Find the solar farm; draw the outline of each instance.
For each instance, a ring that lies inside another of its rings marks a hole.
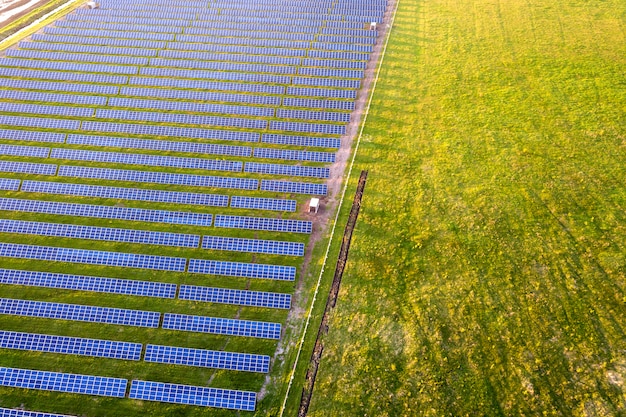
[[[234,410],[264,413],[277,408],[289,370],[279,353],[300,335],[286,330],[288,315],[301,300],[295,288],[303,281],[305,253],[313,251],[311,234],[324,229],[307,210],[310,197],[330,198],[328,182],[340,148],[350,147],[347,125],[356,118],[353,112],[368,62],[380,37],[369,25],[382,22],[387,7],[386,0],[308,0],[304,1],[236,0],[101,0],[95,9],[82,6],[5,51],[0,61],[0,260],[0,408],[0,416],[109,415],[205,415],[208,406],[215,415],[233,415]],[[277,388],[268,387],[270,377],[279,382]]]

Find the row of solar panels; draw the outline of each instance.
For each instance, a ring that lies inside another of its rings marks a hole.
[[[99,45],[76,43],[27,42],[23,41],[18,44],[20,48],[31,50],[66,52],[111,55],[125,55],[136,57],[188,58],[213,61],[249,62],[310,67],[356,69],[364,70],[366,66],[366,61],[333,60],[304,57],[306,51],[283,48],[263,48],[246,46],[217,44],[213,45],[169,42],[168,49],[159,50],[140,47],[103,46]],[[127,64],[137,64],[137,62],[127,62],[126,57],[108,62]],[[302,75],[311,75],[312,68],[302,68],[297,71]],[[345,78],[359,78],[357,73],[349,72],[345,74]],[[330,72],[328,76],[343,77],[344,72]],[[139,61],[149,63],[148,59],[144,58]],[[139,41],[136,43],[144,43],[152,41]],[[52,35],[41,35],[50,37]]]
[[[178,300],[196,301],[252,307],[260,307],[282,309],[291,309],[291,294],[278,293],[187,285],[176,286],[176,284],[150,281],[145,281],[66,274],[22,270],[0,269],[0,280],[1,284],[83,291],[126,295],[174,299],[178,288]],[[212,245],[228,246],[230,238],[216,237],[208,242]],[[255,250],[260,245],[255,241],[251,250]],[[295,251],[300,250],[296,246]]]
[[[148,255],[129,253],[78,249],[57,247],[4,243],[0,243],[0,257],[76,263],[120,267],[124,267],[179,272],[184,272],[223,276],[286,281],[295,281],[296,267],[278,265],[207,260],[203,259],[188,259],[179,257]]]
[[[6,331],[0,330],[0,348],[51,353],[67,354],[136,361],[141,360],[143,344],[139,343],[123,342],[106,340]],[[171,364],[240,371],[264,373],[269,372],[270,356],[231,352],[147,344],[143,360],[147,362]]]
[[[60,303],[4,298],[0,298],[0,315],[10,315],[24,317],[48,318],[63,320],[150,328],[204,333],[222,335],[258,338],[279,340],[281,332],[281,325],[277,323],[215,317],[153,312],[149,311]]]
[[[0,198],[0,210],[73,216],[162,223],[204,226],[210,226],[213,222],[213,215],[206,213],[199,213],[122,207],[34,200]],[[276,232],[299,233],[309,234],[313,230],[311,221],[255,217],[220,215],[216,215],[214,226],[220,228],[230,228]],[[17,191],[19,184],[19,180],[0,178],[0,189]]]
[[[373,52],[373,47],[370,41],[368,44],[354,43],[353,37],[342,35],[319,35],[282,32],[249,32],[223,29],[191,28],[186,29],[185,33],[150,31],[148,27],[142,28],[135,25],[115,24],[101,24],[96,27],[85,28],[65,27],[45,27],[43,33],[57,35],[69,35],[89,37],[102,37],[128,39],[141,39],[165,41],[208,43],[216,42],[215,37],[225,38],[220,42],[227,43],[249,42],[250,39],[269,40],[298,41],[308,43],[307,49],[327,51],[349,51],[367,53]],[[239,40],[226,38],[244,38]],[[164,31],[169,30],[165,26]]]
[[[211,236],[205,236],[177,233],[102,227],[57,223],[27,221],[4,219],[0,219],[0,233],[10,233],[60,237],[133,243],[149,244],[180,247],[199,248],[210,250],[230,251],[278,255],[303,256],[304,252],[304,244],[293,242]]]
[[[74,144],[81,145],[125,148],[170,151],[190,153],[218,155],[249,156],[252,151],[251,147],[190,142],[183,142],[163,140],[141,139],[132,138],[59,133],[55,132],[22,130],[0,129],[0,139],[24,141]],[[271,134],[263,134],[261,142],[271,144],[331,148],[340,148],[340,140],[335,138],[308,137]],[[280,159],[327,162],[333,159],[334,153],[316,152],[281,150],[285,152]],[[266,153],[265,148],[254,148],[254,152]],[[293,155],[289,152],[302,152]]]
[[[146,58],[122,55],[107,55],[114,48],[96,46],[81,49],[94,49],[94,51],[85,53],[51,52],[28,49],[17,50],[11,49],[6,52],[7,57],[25,59],[13,59],[2,62],[11,65],[12,61],[22,62],[26,59],[58,61],[70,61],[74,63],[109,63],[114,64],[182,68],[194,68],[227,71],[233,71],[286,74],[320,77],[333,77],[359,79],[363,77],[363,70],[351,70],[324,68],[294,67],[302,64],[300,58],[286,58],[274,56],[231,54],[214,54],[203,52],[196,52],[165,50],[160,52],[158,56],[167,58]],[[137,74],[138,67],[113,67],[123,74]],[[131,49],[116,48],[117,52],[134,53]],[[237,62],[260,62],[270,65],[239,63]]]
[[[188,12],[173,11],[169,12],[120,9],[77,9],[74,13],[65,17],[69,20],[81,20],[85,18],[80,15],[91,18],[96,17],[124,17],[143,18],[174,19],[227,22],[258,23],[263,23],[267,24],[268,20],[265,18],[242,16],[224,15],[219,15],[214,13]],[[313,19],[291,18],[293,19],[272,19],[273,23],[279,25],[310,26],[339,28],[350,29],[360,29],[364,28],[364,22],[354,22],[327,20],[317,18]]]
[[[240,172],[252,173],[304,177],[329,178],[329,168],[297,165],[290,165],[267,163],[234,161],[219,159],[213,159],[186,157],[167,156],[139,153],[109,152],[62,148],[52,148],[37,146],[29,146],[0,144],[0,155],[22,156],[71,160],[97,162],[109,162],[123,164],[199,169],[215,171]],[[45,175],[54,175],[55,171],[52,164],[28,164],[23,165],[15,165],[17,169],[26,170],[32,173],[39,173]],[[249,189],[249,184],[246,184],[245,189]]]
[[[142,88],[94,84],[80,84],[76,82],[89,82],[118,83],[144,86],[227,91],[284,95],[300,97],[285,97],[284,100],[312,100],[302,102],[302,104],[292,103],[287,105],[295,107],[323,107],[348,106],[347,110],[353,110],[352,102],[332,100],[325,100],[318,103],[314,100],[299,98],[303,96],[326,97],[345,99],[356,99],[356,90],[330,90],[323,88],[290,87],[271,85],[225,82],[167,78],[131,77],[124,77],[114,76],[106,78],[99,78],[94,74],[75,74],[83,76],[71,83],[48,81],[34,81],[23,78],[62,79],[63,73],[35,70],[20,70],[12,68],[0,68],[0,76],[14,77],[18,76],[22,78],[0,78],[0,86],[13,88],[99,94],[174,98],[195,100],[245,102],[277,106],[281,103],[280,98],[275,96],[240,94],[232,94],[198,91]]]
[[[133,75],[137,74],[137,67],[54,61],[42,61],[12,58],[13,59],[0,59],[0,69],[5,73],[12,71],[24,74],[19,76],[27,77],[32,74],[31,78],[51,79],[72,81],[114,83],[119,84],[126,83],[129,77],[103,74],[128,74]],[[330,78],[314,78],[285,76],[260,73],[247,73],[220,71],[192,70],[181,68],[139,68],[139,74],[148,76],[235,81],[303,85],[323,88],[318,91],[323,94],[312,94],[327,97],[334,97],[327,88],[357,89],[360,85],[360,80],[346,80]],[[91,72],[101,74],[86,74]],[[54,72],[58,70],[67,72]],[[48,71],[36,71],[42,69]],[[24,69],[15,69],[11,67]]]
[[[121,398],[125,397],[128,383],[126,379],[33,370],[14,368],[0,367],[0,385],[9,387],[94,395]],[[256,393],[252,392],[163,383],[137,380],[132,380],[129,397],[133,399],[195,405],[249,411],[254,411],[256,404]],[[64,417],[57,415],[42,413],[14,412],[10,410],[1,412],[0,416],[49,417]]]
[[[103,23],[146,25],[182,29],[190,27],[221,29],[260,31],[272,31],[283,32],[349,36],[357,38],[376,38],[378,34],[377,30],[354,29],[305,25],[293,25],[283,20],[284,24],[274,20],[269,25],[267,21],[255,22],[231,22],[219,20],[193,20],[150,17],[125,17],[106,15],[73,14],[68,16],[63,20],[55,21],[55,26],[59,27],[96,28]],[[354,40],[359,43],[358,39]]]

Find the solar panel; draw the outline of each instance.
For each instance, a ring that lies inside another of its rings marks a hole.
[[[57,166],[53,164],[48,164],[30,163],[10,161],[0,161],[0,172],[25,173],[31,174],[48,175],[56,175]]]
[[[94,45],[84,45],[61,43],[35,42],[28,42],[22,41],[18,43],[20,48],[31,50],[52,51],[74,52],[80,54],[72,54],[69,56],[58,54],[59,56],[63,56],[65,60],[80,61],[103,62],[107,62],[142,65],[148,62],[144,59],[129,59],[126,57],[107,57],[104,59],[99,57],[93,58],[87,58],[79,55],[82,54],[112,55],[129,55],[135,57],[153,57],[157,55],[157,51],[153,49],[130,47],[132,48],[125,47]],[[21,54],[17,56],[26,56]],[[74,58],[78,55],[78,59]]]
[[[56,129],[75,130],[79,129],[81,122],[76,120],[63,120],[34,117],[12,116],[3,115],[0,119],[0,124],[3,125],[30,127],[34,127]]]
[[[66,135],[62,133],[50,132],[40,132],[34,131],[18,130],[0,129],[0,138],[4,139],[13,140],[26,141],[41,142],[45,142],[64,143]]]
[[[211,368],[241,371],[265,373],[269,372],[270,357],[266,355],[262,355],[239,353],[220,351],[179,347],[155,345],[147,344],[144,359],[147,362],[162,363]]]
[[[15,103],[7,102],[0,102],[0,111],[18,113],[31,113],[43,115],[55,115],[81,117],[92,117],[95,109],[83,107],[53,106],[34,104]]]
[[[227,207],[228,203],[228,196],[222,195],[204,194],[146,189],[128,188],[67,183],[45,182],[24,180],[21,191],[54,194],[82,196],[156,202],[161,202],[208,206]]]
[[[282,211],[295,212],[296,208],[296,200],[289,200],[269,198],[248,197],[236,196],[232,196],[230,207],[233,208],[239,208],[263,210],[276,211]]]
[[[205,82],[193,80],[169,78],[169,80],[178,81],[179,87],[196,89],[200,88],[204,90],[182,90],[174,89],[166,90],[162,88],[128,87],[122,87],[120,94],[129,96],[144,97],[152,97],[163,99],[202,101],[211,101],[258,104],[270,106],[280,106],[280,97],[260,94],[256,95],[206,91],[202,88],[212,86],[198,86],[197,83],[206,84],[224,84],[216,82]],[[227,113],[231,110],[239,114],[273,117],[274,109],[243,106],[231,106],[211,104],[176,102],[169,101],[163,102],[156,100],[150,100],[142,101],[138,100],[120,99],[120,101],[113,101],[124,107],[149,107],[176,110],[203,111],[221,113]],[[160,86],[159,82],[153,81],[148,82],[144,81],[144,85],[156,85]],[[155,80],[162,82],[160,78],[153,78],[149,80]]]
[[[143,66],[148,64],[148,58],[142,57],[125,56],[119,55],[104,55],[93,53],[82,53],[52,52],[20,49],[22,50],[8,49],[6,52],[8,57],[27,58],[39,60],[62,61],[83,62],[106,63],[133,65],[138,65]]]
[[[327,152],[320,152],[302,151],[268,148],[254,148],[254,157],[258,158],[275,159],[318,162],[329,163],[335,163],[335,153]]]
[[[164,329],[227,335],[271,339],[280,339],[281,325],[277,323],[252,321],[200,316],[166,313],[164,313],[162,328]]]
[[[21,156],[25,156],[43,158],[47,158],[50,152],[50,148],[44,147],[32,146],[10,145],[0,144],[0,154],[2,155]]]
[[[107,101],[107,97],[97,96],[92,96],[73,94],[67,94],[49,93],[28,91],[0,90],[0,98],[12,100],[29,101],[47,102],[56,104],[59,103],[78,104],[83,105],[95,105],[104,106]]]
[[[234,91],[260,93],[282,95],[285,93],[285,86],[280,86],[225,82],[210,81],[170,78],[131,77],[128,84],[135,85],[170,87],[209,90]],[[280,105],[280,97],[271,97],[271,101],[266,102],[271,105]],[[257,102],[259,96],[245,96],[253,102]],[[244,99],[238,98],[242,95],[232,95],[240,100],[222,100],[225,101],[241,101]],[[170,94],[179,94],[188,92],[178,91]],[[231,97],[228,95],[222,95],[222,97]],[[188,44],[191,45],[204,45],[202,44]],[[168,90],[161,93],[170,93]],[[128,87],[126,91],[132,91]]]
[[[67,144],[73,144],[95,146],[142,149],[181,152],[200,154],[226,155],[248,157],[252,155],[252,149],[247,146],[223,145],[203,143],[160,140],[140,139],[100,136],[94,136],[70,134],[67,139]],[[3,132],[0,129],[0,138]]]
[[[256,403],[256,393],[251,392],[222,389],[173,384],[137,380],[133,380],[131,386],[129,398],[134,399],[172,403],[195,405],[249,411],[254,411]]]
[[[136,165],[158,166],[222,171],[237,172],[241,172],[242,168],[242,162],[216,159],[195,158],[187,157],[178,157],[147,154],[138,154],[122,152],[112,152],[92,151],[76,149],[57,148],[53,148],[50,154],[51,159],[52,158],[98,162],[109,162]]]
[[[274,121],[270,121],[269,129],[271,130],[301,132],[308,133],[330,134],[343,135],[346,133],[346,129],[345,125],[338,125],[315,123],[294,122]]]
[[[119,75],[91,74],[87,73],[73,73],[62,71],[52,71],[32,70],[20,68],[0,68],[0,75],[8,77],[16,77],[40,79],[69,81],[90,83],[92,82],[112,84],[126,84],[128,81],[128,77]]]
[[[17,191],[19,189],[21,181],[17,179],[1,178],[0,179],[0,189],[3,190]]]
[[[67,92],[87,93],[91,93],[113,95],[118,93],[120,87],[107,85],[87,84],[82,84],[62,82],[39,81],[19,79],[2,78],[0,81],[0,86],[4,87],[34,90],[47,90]],[[26,72],[25,75],[29,75],[34,78],[42,76],[41,74],[34,72]],[[80,98],[82,96],[75,96],[76,98]],[[18,74],[13,74],[10,76],[15,76]],[[105,103],[106,102],[105,98],[103,98]]]
[[[111,278],[33,271],[4,269],[0,269],[0,283],[4,284],[51,288],[118,294],[175,299],[177,285],[168,283]]]
[[[268,143],[284,145],[291,145],[312,147],[335,148],[340,148],[341,144],[340,139],[334,138],[318,137],[296,136],[276,134],[263,134],[262,139],[262,143]]]
[[[95,38],[80,36],[63,35],[41,34],[33,34],[31,38],[36,41],[71,44],[72,43],[86,45],[101,45],[127,47],[144,48],[161,49],[166,47],[166,42],[164,41],[137,39],[129,39],[107,38],[101,37]],[[66,18],[69,18],[77,15],[67,15]]]
[[[127,384],[127,380],[123,379],[86,375],[42,371],[14,368],[0,367],[0,385],[4,386],[20,388],[85,394],[101,396],[124,398]]]
[[[6,219],[0,219],[0,232],[72,238],[134,243],[181,247],[198,248],[200,241],[200,236],[196,235],[142,230],[113,228],[67,224],[38,222]]]
[[[202,113],[218,113],[230,115],[243,115],[263,117],[274,117],[274,109],[266,107],[239,106],[233,105],[215,104],[175,101],[134,99],[113,97],[108,100],[108,105],[114,107],[142,108],[174,111],[178,111]],[[265,127],[265,123],[257,123],[262,121],[255,121],[230,117],[224,118],[210,116],[195,116],[191,118],[182,119],[175,115],[169,115],[167,120],[163,119],[161,115],[158,121],[169,121],[170,117],[178,123],[187,123],[182,120],[188,120],[202,124],[217,124],[221,126],[242,126],[254,128],[261,128]],[[226,95],[219,93],[213,93],[216,100],[222,101],[220,95]],[[182,95],[175,90],[170,90],[169,95]],[[153,113],[148,113],[146,120],[150,120],[155,117]],[[141,112],[136,114],[146,115]]]
[[[154,312],[82,305],[57,303],[16,299],[0,298],[0,314],[29,317],[49,318],[74,321],[111,324],[153,328],[157,328],[159,324],[160,313]]]
[[[287,181],[261,180],[261,190],[268,191],[286,193],[306,194],[311,195],[327,195],[328,188],[326,184],[304,183]]]
[[[188,272],[191,273],[252,278],[291,281],[295,281],[296,268],[291,266],[274,265],[250,263],[246,263],[197,259],[189,259],[189,265]]]
[[[260,134],[252,132],[226,131],[197,128],[187,128],[171,126],[156,125],[134,124],[103,122],[95,122],[83,121],[80,130],[119,133],[162,136],[168,136],[190,138],[211,139],[215,139],[235,141],[258,142]]]
[[[0,198],[0,210],[63,215],[72,216],[127,220],[174,224],[181,224],[203,226],[210,226],[212,222],[212,214],[143,209],[111,206],[80,204],[33,200]],[[6,180],[12,181],[16,191],[19,186],[20,180]],[[0,179],[0,187],[2,187],[2,179]]]
[[[29,411],[18,409],[0,408],[0,417],[71,417],[73,416],[48,413],[33,411]]]
[[[100,265],[126,267],[183,272],[185,269],[186,259],[173,257],[146,255],[130,253],[101,251],[68,248],[60,247],[40,246],[6,243],[0,243],[0,257],[7,257],[25,259],[32,259],[63,262],[80,263]]]
[[[242,290],[184,285],[180,285],[179,299],[197,301],[226,304],[256,307],[262,307],[284,309],[290,309],[291,305],[291,294],[276,293]]]
[[[329,178],[330,174],[329,168],[294,165],[273,164],[252,162],[247,162],[244,168],[244,172],[253,173],[260,173],[272,175],[294,176],[303,177],[325,178]]]
[[[235,81],[258,82],[281,84],[291,84],[291,76],[271,74],[249,73],[218,71],[209,71],[196,69],[156,68],[145,67],[140,69],[139,74],[161,77],[194,78],[201,79],[210,79]]]
[[[210,250],[231,251],[254,253],[261,253],[277,255],[304,256],[304,244],[297,242],[251,239],[226,237],[220,236],[210,236],[206,235],[202,237],[202,248]]]
[[[44,28],[44,33],[48,34],[65,35],[90,37],[105,38],[139,39],[166,41],[173,41],[175,37],[175,34],[146,32],[127,30],[86,29],[82,29],[63,27],[51,27],[49,26]],[[133,7],[137,7],[134,4]]]
[[[215,227],[270,231],[294,233],[311,233],[312,229],[312,222],[308,221],[284,219],[249,217],[224,215],[215,215]]]
[[[89,72],[109,74],[128,75],[134,75],[138,73],[138,68],[134,66],[122,65],[113,65],[82,63],[78,63],[63,61],[54,61],[38,59],[29,59],[12,58],[8,59],[0,59],[0,66],[15,67],[33,69],[42,69],[79,72]]]
[[[126,170],[120,170],[104,168],[98,168],[71,166],[60,166],[58,175],[61,176],[85,178],[97,178],[113,180],[152,183],[185,185],[207,187],[231,189],[257,190],[259,183],[257,179],[245,178],[221,177],[158,172]]]
[[[139,361],[143,344],[95,339],[91,339],[51,335],[6,331],[0,330],[0,348],[44,352],[99,357]]]

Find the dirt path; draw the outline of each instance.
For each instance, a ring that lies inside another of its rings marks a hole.
[[[285,330],[295,333],[301,326],[309,299],[303,297],[304,291],[304,278],[308,274],[314,248],[326,234],[329,229],[331,218],[337,209],[346,169],[350,160],[354,140],[357,138],[362,119],[367,107],[370,92],[376,77],[377,66],[384,47],[383,41],[387,35],[397,0],[389,0],[383,21],[378,27],[378,36],[369,60],[367,64],[355,102],[355,109],[351,115],[351,121],[346,127],[346,134],[341,137],[341,145],[336,154],[336,161],[330,166],[330,175],[327,181],[328,191],[327,196],[320,198],[320,208],[318,214],[309,214],[307,205],[301,208],[304,220],[313,221],[313,229],[306,247],[303,262],[300,268],[293,299],[292,308],[289,313],[285,326]],[[279,343],[271,362],[283,361],[285,352],[296,346],[297,340],[292,337],[290,341],[283,337]],[[258,394],[259,401],[265,396],[267,384],[271,382],[271,378],[267,376],[264,384]]]

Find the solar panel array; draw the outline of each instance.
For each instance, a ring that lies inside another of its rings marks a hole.
[[[256,393],[251,392],[193,386],[136,380],[132,380],[129,398],[151,401],[214,407],[238,410],[250,411],[254,411],[256,406]]]
[[[27,410],[16,409],[0,408],[0,417],[72,417],[70,416],[66,415],[47,413],[41,412],[25,411]]]
[[[6,284],[64,289],[109,293],[131,295],[166,298],[174,299],[176,292],[176,284],[172,284],[157,282],[99,277],[34,271],[4,269],[0,269],[0,284]]]
[[[140,360],[142,345],[138,343],[122,342],[104,340],[70,337],[28,333],[5,331],[0,330],[0,348],[24,350],[65,354],[69,354],[117,359],[132,360],[136,361]]]
[[[229,336],[264,338],[273,343],[281,337],[281,323],[203,316],[212,303],[251,308],[290,310],[297,265],[314,224],[301,214],[309,196],[327,196],[330,171],[347,130],[366,68],[380,33],[366,29],[372,21],[381,23],[387,0],[306,0],[280,4],[270,0],[164,1],[160,0],[101,0],[98,9],[79,8],[6,51],[0,62],[0,168],[6,178],[0,178],[0,234],[17,243],[0,243],[0,255],[7,263],[0,270],[0,285],[47,288],[63,297],[113,294],[117,297],[151,297],[164,313],[34,300],[0,299],[0,314],[14,315],[25,323],[69,320],[151,328],[150,332],[182,331],[213,334],[218,346]],[[141,359],[142,345],[138,343],[0,330],[0,348],[29,350],[40,355],[64,353],[136,361]],[[269,373],[270,356],[187,347],[146,344],[144,359],[154,367],[175,365],[259,373]],[[129,398],[251,411],[256,409],[256,394],[252,392],[133,380]],[[125,397],[127,380],[22,369],[0,368],[0,385],[119,397]],[[188,274],[189,283],[232,282],[233,288],[178,284],[180,274]],[[97,276],[72,274],[82,267],[106,271]],[[198,315],[180,314],[179,306],[187,303]],[[280,292],[255,291],[257,285],[270,286]],[[131,279],[142,268],[147,280]],[[98,250],[98,246],[115,247],[138,249]],[[6,415],[34,415],[10,409]],[[20,243],[33,238],[35,245]]]
[[[212,368],[242,371],[267,373],[269,370],[270,357],[265,355],[246,354],[229,352],[168,346],[153,345],[147,344],[144,360],[147,362],[151,362]]]

